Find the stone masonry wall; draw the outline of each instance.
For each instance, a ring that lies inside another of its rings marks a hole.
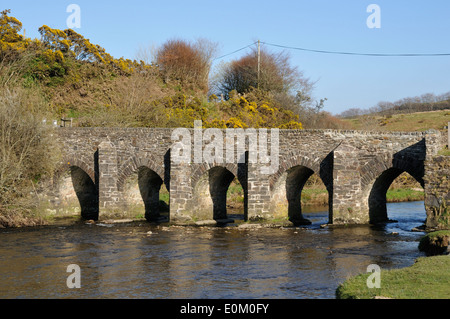
[[[434,136],[433,143],[429,143],[427,146],[427,154],[425,162],[424,186],[425,190],[425,206],[427,217],[426,226],[430,229],[450,229],[450,212],[449,208],[450,204],[450,156],[437,155],[439,151],[447,147],[450,139],[450,131],[446,133],[442,134],[441,138]]]
[[[279,216],[286,216],[302,222],[301,207],[297,210],[299,197],[294,194],[313,172],[319,175],[327,188],[330,200],[330,223],[369,223],[369,208],[368,200],[372,187],[381,174],[387,170],[398,171],[407,171],[420,181],[424,175],[424,162],[426,154],[435,154],[437,149],[436,142],[441,136],[435,132],[413,133],[316,130],[279,130],[278,169],[271,174],[263,174],[260,168],[269,164],[247,162],[243,165],[236,163],[194,163],[192,152],[191,163],[175,163],[171,154],[173,129],[129,128],[58,128],[57,133],[64,152],[60,171],[66,171],[73,166],[81,168],[91,179],[98,189],[100,219],[126,215],[127,209],[124,197],[124,183],[129,176],[137,174],[140,167],[145,167],[156,173],[170,192],[170,221],[186,221],[196,219],[214,219],[214,207],[223,207],[223,195],[231,176],[228,172],[238,179],[245,191],[246,216],[249,220]],[[266,142],[270,157],[272,136],[269,129],[266,136],[258,132],[258,138]],[[158,185],[157,178],[153,177],[147,181],[155,184],[150,195],[155,198]],[[225,168],[211,175],[211,168],[218,166]],[[222,130],[224,141],[224,157],[226,153],[227,136]],[[194,129],[188,129],[193,141]],[[247,142],[245,148],[247,152],[252,151]],[[206,212],[200,216],[196,213],[202,210]],[[202,149],[207,148],[207,143],[202,143]],[[205,207],[200,207],[200,203],[205,203]],[[223,211],[218,214],[224,217]]]
[[[440,229],[450,229],[450,156],[429,155],[425,162],[425,174],[424,178],[425,182],[425,206],[427,214],[427,220],[426,224],[427,228]]]

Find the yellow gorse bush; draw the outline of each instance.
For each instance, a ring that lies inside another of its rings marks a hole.
[[[23,35],[19,34],[22,28],[22,24],[20,21],[13,17],[8,16],[11,10],[5,10],[0,13],[0,48],[2,55],[11,50],[21,52],[25,50],[30,42],[25,40]]]
[[[71,29],[64,30],[54,29],[46,25],[39,28],[42,40],[30,40],[20,34],[22,23],[15,18],[8,15],[10,10],[1,11],[0,24],[0,53],[13,52],[18,59],[22,51],[27,51],[31,57],[27,62],[27,68],[24,75],[32,84],[34,80],[50,87],[57,87],[65,83],[78,91],[79,96],[93,97],[91,109],[84,109],[92,114],[103,114],[99,121],[85,121],[83,125],[94,123],[102,125],[125,125],[183,127],[193,127],[195,120],[202,120],[204,127],[227,128],[276,128],[303,129],[298,116],[278,105],[271,96],[257,91],[250,91],[242,96],[234,90],[228,94],[229,100],[219,99],[216,95],[206,96],[201,87],[196,90],[189,87],[189,94],[181,87],[168,87],[167,91],[156,97],[145,94],[140,88],[125,90],[120,93],[112,91],[108,94],[120,95],[120,100],[126,103],[112,103],[110,96],[106,99],[100,94],[101,86],[109,81],[122,81],[126,78],[139,78],[154,86],[161,81],[160,74],[153,66],[142,61],[138,62],[123,58],[116,59],[106,52],[101,46],[93,44],[80,34]],[[62,97],[55,105],[58,105],[58,115],[79,109],[71,101]],[[140,96],[137,100],[129,97],[137,104],[127,103],[127,95]],[[99,113],[94,112],[96,105],[104,106]],[[155,116],[144,114],[152,112]],[[49,97],[50,105],[54,103]],[[117,121],[110,124],[110,120]],[[129,120],[130,124],[125,123]]]

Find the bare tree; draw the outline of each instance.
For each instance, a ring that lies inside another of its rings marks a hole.
[[[41,118],[33,113],[28,111],[25,106],[26,102],[26,97],[19,88],[19,90],[11,91],[5,88],[0,96],[0,212],[4,213],[8,211],[7,207],[21,206],[18,199],[26,197],[27,193],[32,184],[32,180],[52,173],[57,161],[57,150],[56,143],[43,123]]]
[[[215,86],[218,93],[228,97],[229,92],[234,90],[242,94],[248,92],[253,88],[258,88],[263,91],[269,91],[275,93],[290,93],[301,92],[305,98],[314,85],[297,68],[291,65],[290,61],[290,57],[286,52],[272,53],[263,48],[260,51],[259,60],[257,48],[253,48],[251,52],[238,59],[221,66],[221,69],[217,77]]]
[[[193,44],[183,40],[176,39],[170,40],[163,44],[156,54],[156,62],[159,67],[164,80],[167,82],[173,81],[185,85],[190,85],[194,88],[199,88],[205,92],[208,92],[208,81],[212,60],[216,51],[217,45],[205,39],[199,39]]]
[[[151,65],[156,59],[158,49],[157,49],[156,45],[150,44],[151,45],[143,46],[141,45],[137,50],[135,56],[136,60],[138,61],[142,61],[146,64]]]
[[[390,102],[384,101],[380,101],[382,102],[378,102],[377,107],[378,105],[379,111],[380,113],[385,114],[389,114],[393,106],[394,105]]]
[[[359,108],[351,108],[345,111],[340,114],[340,117],[346,118],[350,118],[359,116],[363,114],[363,111]]]

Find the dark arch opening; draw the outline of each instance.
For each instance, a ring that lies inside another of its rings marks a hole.
[[[295,166],[287,171],[286,182],[286,196],[288,203],[288,219],[295,225],[308,225],[312,222],[304,218],[302,212],[302,206],[301,199],[302,191],[305,185],[308,180],[314,173],[314,171],[304,166]]]
[[[376,179],[371,189],[368,200],[369,210],[369,222],[373,224],[389,222],[387,207],[387,193],[390,187],[397,178],[404,173],[410,173],[403,170],[395,167],[386,170]],[[417,177],[412,174],[410,174],[423,188],[424,184],[423,179]]]
[[[87,173],[82,169],[76,166],[71,166],[70,169],[72,181],[73,186],[77,197],[81,207],[81,215],[83,219],[90,220],[98,220],[99,216],[99,195],[98,188]]]
[[[161,211],[160,198],[160,192],[163,181],[161,177],[157,173],[150,169],[146,167],[140,167],[138,170],[138,182],[139,190],[143,200],[145,208],[145,216],[146,220],[151,222],[159,220],[161,216],[160,211]]]
[[[209,170],[209,189],[213,204],[213,219],[216,220],[223,219],[227,219],[227,195],[228,189],[231,183],[235,178],[234,174],[227,169],[223,167],[214,167]]]

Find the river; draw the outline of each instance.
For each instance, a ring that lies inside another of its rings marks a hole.
[[[257,298],[286,299],[334,299],[337,286],[350,276],[365,272],[370,264],[377,264],[383,269],[401,268],[412,265],[415,259],[424,255],[418,251],[418,241],[423,233],[409,231],[414,227],[422,225],[426,217],[423,202],[388,203],[388,217],[399,222],[379,226],[319,227],[328,221],[328,213],[322,210],[305,211],[304,216],[312,221],[312,225],[306,227],[242,229],[233,226],[200,228],[149,224],[144,222],[128,224],[88,224],[82,223],[21,229],[0,229],[0,298],[7,299],[31,298],[36,299],[63,298],[125,298],[200,299],[205,298],[252,299]],[[67,271],[70,264],[79,265],[81,288],[68,289],[67,279],[72,273]]]

